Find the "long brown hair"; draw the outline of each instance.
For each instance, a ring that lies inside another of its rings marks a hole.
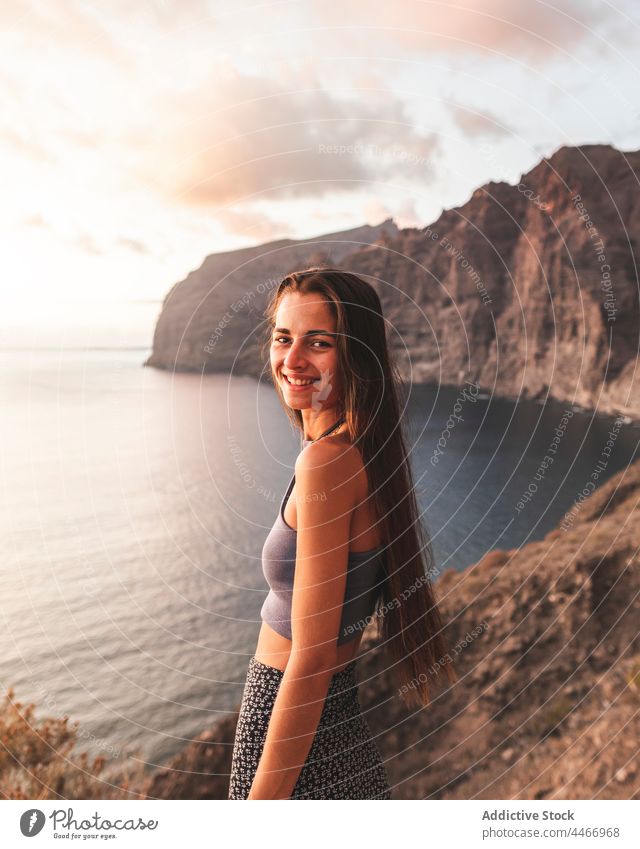
[[[280,283],[265,311],[268,334],[262,356],[270,344],[279,302],[288,292],[315,293],[327,301],[336,321],[338,365],[344,390],[338,412],[344,417],[350,441],[358,446],[367,474],[371,496],[380,526],[385,556],[385,575],[376,610],[377,631],[406,705],[428,705],[431,700],[430,680],[444,672],[451,683],[456,681],[431,580],[434,573],[434,558],[431,542],[420,520],[401,417],[400,390],[402,383],[398,370],[390,355],[380,300],[374,288],[355,274],[330,267],[317,266],[288,274]],[[278,381],[273,380],[282,404],[296,428],[303,433],[302,412],[287,405]]]

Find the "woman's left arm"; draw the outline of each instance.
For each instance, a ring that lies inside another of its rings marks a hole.
[[[337,665],[337,642],[341,621],[347,574],[351,518],[355,503],[352,472],[343,447],[323,441],[305,447],[295,463],[296,487],[297,542],[291,618],[292,636],[291,652],[274,704],[262,753],[248,799],[286,799],[290,798],[314,739],[330,683]]]

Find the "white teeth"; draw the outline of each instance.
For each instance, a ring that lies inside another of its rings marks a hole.
[[[292,384],[297,386],[308,385],[314,382],[314,379],[301,380],[292,378],[285,374],[286,379]]]

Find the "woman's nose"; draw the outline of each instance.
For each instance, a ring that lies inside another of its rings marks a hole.
[[[294,342],[291,346],[285,357],[284,362],[287,367],[294,367],[305,361],[301,353],[301,344]]]

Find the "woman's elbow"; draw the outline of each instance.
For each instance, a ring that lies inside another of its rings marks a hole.
[[[336,640],[320,644],[297,644],[294,638],[288,660],[287,667],[291,666],[299,675],[315,675],[331,677],[335,673],[339,663],[339,659]]]

